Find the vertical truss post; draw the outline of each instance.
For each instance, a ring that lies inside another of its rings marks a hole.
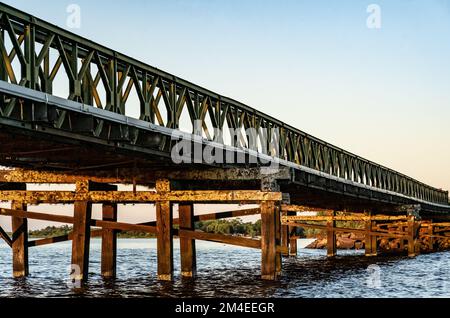
[[[196,247],[195,240],[190,238],[185,238],[181,237],[180,240],[181,271],[182,277],[189,278],[196,278]],[[180,230],[188,230],[193,231],[195,230],[194,217],[194,208],[193,204],[188,204],[184,203],[179,205],[179,222]]]
[[[115,52],[114,55],[113,59],[108,65],[108,73],[110,77],[109,79],[112,92],[111,93],[113,107],[113,111],[125,115],[125,109],[121,109],[121,99],[118,98],[118,79],[116,74],[118,73],[117,57]]]
[[[1,58],[0,61],[0,80],[7,82],[8,82],[8,76],[7,72],[4,58]],[[3,44],[4,42],[5,44],[5,33],[4,29],[1,29],[0,32],[0,36]]]
[[[85,73],[85,74],[81,80],[82,81],[81,86],[83,103],[92,106],[94,105],[93,92],[93,86],[94,84],[90,77],[91,71],[91,65],[89,64]]]
[[[27,81],[27,87],[32,89],[36,89],[37,79],[36,65],[35,55],[36,57],[35,48],[35,26],[32,24],[30,24],[25,26],[24,54],[25,60],[27,64],[23,66],[22,71],[22,78],[25,78]]]
[[[6,64],[4,58],[0,58],[0,80],[3,81],[8,82],[8,76],[6,68]],[[5,97],[4,95],[0,95],[0,107],[2,110],[5,105]],[[5,43],[5,33],[4,29],[1,29],[0,32],[0,37],[2,41],[0,42]]]
[[[72,71],[72,76],[69,76],[69,83],[70,95],[71,99],[76,101],[80,101],[81,95],[81,83],[78,78],[78,54],[79,50],[78,45],[76,42],[71,42],[72,50],[70,53],[70,67]]]
[[[157,233],[157,249],[158,271],[158,279],[162,281],[171,281],[173,278],[173,237],[172,224],[173,220],[172,215],[172,205],[170,201],[158,201],[156,205]],[[157,180],[156,187],[157,192],[162,193],[170,191],[170,182],[167,180]]]
[[[53,90],[53,83],[50,77],[51,72],[50,67],[50,49],[49,47],[46,51],[43,63],[43,68],[44,76],[43,80],[41,84],[41,90],[46,93],[51,94],[52,94]]]

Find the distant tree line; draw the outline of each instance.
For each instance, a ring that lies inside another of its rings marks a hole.
[[[201,221],[196,223],[195,226],[196,230],[202,231],[208,233],[245,236],[252,237],[257,237],[261,235],[261,222],[259,219],[256,223],[249,222],[245,223],[240,219],[235,219],[231,220],[221,220]],[[29,236],[32,238],[47,238],[66,235],[70,234],[72,231],[72,226],[65,225],[60,227],[50,226],[40,230],[34,230],[29,232]],[[152,233],[148,233],[135,231],[128,231],[126,232],[120,232],[118,235],[119,238],[153,238],[156,236]],[[178,228],[178,225],[173,227]]]
[[[235,219],[231,220],[221,220],[201,221],[195,224],[196,229],[207,233],[239,235],[243,236],[256,237],[261,235],[261,219],[254,223],[250,222],[245,223],[240,219]]]
[[[64,225],[60,227],[50,226],[40,230],[37,230],[29,231],[29,237],[34,238],[47,238],[66,235],[70,234],[72,231],[72,226]]]

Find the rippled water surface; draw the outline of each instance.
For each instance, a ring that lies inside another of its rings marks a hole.
[[[439,253],[419,256],[414,259],[399,257],[389,257],[365,258],[360,252],[348,251],[339,251],[339,256],[333,260],[327,260],[324,251],[300,249],[298,258],[284,258],[283,276],[278,282],[265,282],[260,279],[260,251],[204,242],[197,242],[198,279],[194,282],[185,281],[180,278],[178,241],[175,241],[175,279],[173,283],[161,283],[156,280],[156,240],[118,240],[118,276],[116,280],[104,281],[100,275],[100,240],[93,240],[91,244],[89,283],[80,291],[73,291],[67,279],[69,270],[71,247],[70,242],[29,249],[30,275],[27,279],[16,280],[11,278],[11,249],[0,242],[0,297],[304,297],[308,298],[323,297],[450,297],[450,253]]]

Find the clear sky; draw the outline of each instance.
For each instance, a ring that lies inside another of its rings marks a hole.
[[[66,7],[73,2],[81,7],[81,28],[72,31],[217,92],[243,102],[309,133],[350,151],[404,173],[439,188],[450,189],[450,0],[424,0],[370,1],[356,0],[328,1],[272,0],[168,0],[88,1],[14,0],[5,2],[65,28],[67,16]],[[373,2],[381,7],[381,29],[368,29],[366,22],[368,17],[367,8]]]

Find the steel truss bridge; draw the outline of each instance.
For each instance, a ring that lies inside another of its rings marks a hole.
[[[202,135],[193,141],[205,145],[217,144],[214,133],[217,129],[242,132],[241,138],[235,138],[227,145],[215,146],[219,151],[241,153],[245,156],[268,160],[278,159],[280,166],[292,168],[292,178],[283,186],[288,190],[295,188],[304,193],[310,192],[316,198],[323,194],[320,204],[331,205],[328,201],[343,202],[373,202],[387,204],[421,204],[423,211],[445,213],[450,211],[448,192],[436,189],[407,176],[360,157],[307,134],[253,108],[208,90],[74,34],[1,3],[0,8],[0,48],[2,57],[0,61],[0,131],[2,143],[1,165],[48,170],[68,171],[110,169],[127,166],[140,167],[173,167],[169,160],[173,141],[171,137],[174,131],[180,128],[182,113],[192,122],[201,122]],[[260,149],[249,149],[245,130],[252,128],[257,132],[256,139]],[[67,91],[58,97],[54,95],[55,81],[65,82]],[[139,103],[139,118],[130,118],[126,113]],[[270,133],[277,129],[278,151],[272,152],[273,138]],[[138,100],[130,98],[134,93]]]
[[[0,165],[11,168],[0,171],[0,201],[12,201],[10,209],[0,209],[0,216],[11,216],[13,232],[12,238],[0,226],[0,237],[13,249],[13,270],[15,278],[28,275],[28,248],[72,239],[72,263],[81,270],[74,279],[85,280],[88,274],[90,237],[102,236],[102,276],[115,277],[117,231],[143,231],[157,235],[158,275],[159,280],[171,280],[173,273],[173,236],[180,236],[181,276],[194,277],[196,271],[195,240],[205,240],[262,249],[261,273],[263,279],[275,279],[281,271],[281,255],[297,253],[295,227],[310,227],[327,231],[329,257],[336,255],[336,233],[352,231],[365,234],[366,256],[376,256],[380,238],[396,239],[393,244],[413,257],[421,248],[418,241],[426,242],[426,251],[435,251],[440,240],[449,239],[450,223],[432,223],[437,220],[448,220],[450,211],[448,192],[438,189],[327,143],[244,104],[218,94],[79,36],[4,4],[0,3]],[[198,232],[193,222],[261,214],[261,240]],[[156,221],[140,224],[117,223],[117,205],[121,203],[153,203],[156,207]],[[73,234],[28,242],[27,219],[33,219],[73,224]],[[194,161],[177,165],[171,153],[181,139],[200,151],[211,149],[215,156],[234,159],[226,162],[217,162],[195,157],[195,151],[182,152],[183,157]],[[194,216],[194,203],[258,204],[259,208]],[[74,217],[32,212],[27,209],[42,203],[74,205]],[[76,191],[27,191],[27,183],[76,184]],[[346,229],[335,226],[340,219],[364,222],[365,229]],[[102,204],[103,220],[92,220],[92,203]],[[296,214],[305,211],[327,212],[328,216],[304,217]],[[117,184],[134,184],[133,191],[118,191]],[[173,203],[178,204],[179,219],[172,219]],[[155,187],[155,191],[137,191],[137,185]],[[353,215],[336,215],[339,210]],[[176,221],[180,229],[172,226]]]

